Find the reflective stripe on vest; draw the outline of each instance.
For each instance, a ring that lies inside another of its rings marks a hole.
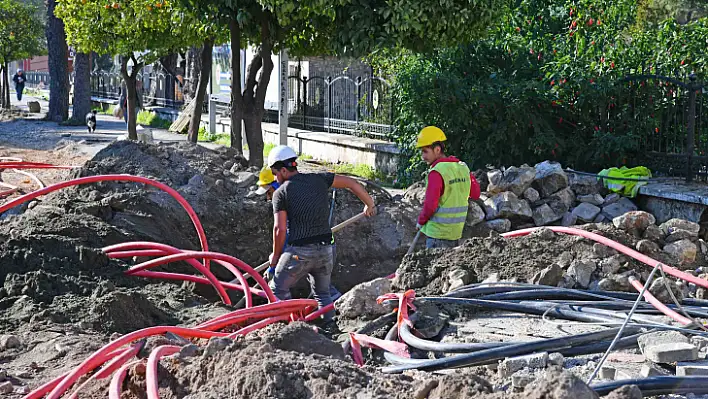
[[[442,176],[444,183],[444,192],[440,199],[439,208],[423,227],[422,232],[427,236],[433,238],[447,240],[457,240],[461,238],[468,211],[468,200],[470,192],[471,181],[469,168],[462,162],[440,162],[431,169],[436,171]]]

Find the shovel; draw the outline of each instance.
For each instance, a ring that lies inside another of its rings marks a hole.
[[[412,243],[409,248],[406,254],[406,256],[411,254],[413,253],[416,246],[418,240],[421,234],[421,230],[418,230],[414,238]]]

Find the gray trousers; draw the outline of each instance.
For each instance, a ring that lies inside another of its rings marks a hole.
[[[459,240],[448,240],[432,238],[427,238],[426,243],[426,248],[430,249],[433,248],[453,248],[459,246]]]
[[[286,247],[277,264],[274,277],[269,285],[278,299],[283,300],[291,299],[290,289],[303,277],[307,276],[316,301],[320,309],[332,303],[330,291],[331,275],[334,265],[334,245],[313,244],[304,246],[290,246]],[[334,317],[335,311],[329,311],[323,317],[325,321],[330,321]]]

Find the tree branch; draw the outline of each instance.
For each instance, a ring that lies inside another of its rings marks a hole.
[[[263,106],[265,99],[268,84],[270,80],[271,74],[274,66],[272,60],[272,41],[271,32],[269,24],[269,19],[270,13],[266,12],[261,20],[261,40],[262,44],[260,50],[260,56],[262,60],[262,70],[258,82],[255,97],[256,105],[259,107]]]
[[[263,64],[263,59],[261,56],[260,52],[255,55],[253,60],[249,64],[247,71],[247,75],[246,86],[244,92],[244,99],[247,96],[245,95],[252,96],[254,92],[254,88],[257,82],[256,80],[258,71],[260,70]]]

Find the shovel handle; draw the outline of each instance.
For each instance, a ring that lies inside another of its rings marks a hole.
[[[418,240],[421,234],[421,230],[418,230],[406,254],[406,255],[410,255],[414,250]]]

